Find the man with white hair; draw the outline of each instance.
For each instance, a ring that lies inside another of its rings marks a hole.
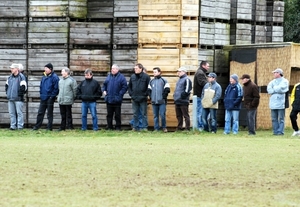
[[[6,82],[5,89],[8,101],[8,108],[10,116],[10,130],[22,130],[24,125],[23,110],[24,99],[24,95],[27,89],[27,85],[25,76],[21,73],[20,74],[19,70],[21,67],[23,68],[22,64],[12,64],[10,67],[11,71],[11,75],[8,78]]]
[[[285,115],[286,94],[289,90],[289,84],[288,80],[283,77],[283,70],[279,68],[278,68],[273,71],[272,71],[274,78],[269,84],[268,83],[267,90],[268,94],[270,94],[269,106],[271,110],[271,117],[272,121],[273,135],[284,135],[284,131]]]

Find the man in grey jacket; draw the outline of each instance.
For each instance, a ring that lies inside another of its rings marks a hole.
[[[6,82],[5,89],[8,101],[8,107],[10,118],[10,130],[14,130],[18,129],[22,131],[24,123],[23,113],[24,95],[27,89],[27,84],[25,76],[21,73],[19,71],[20,67],[24,67],[20,64],[12,64],[10,67],[11,71],[11,75],[8,78]]]
[[[154,69],[153,67],[153,72],[154,78],[149,82],[148,91],[151,100],[153,112],[154,120],[154,131],[156,131],[160,130],[159,119],[159,115],[161,119],[161,128],[165,133],[169,131],[167,130],[166,125],[166,111],[167,97],[170,91],[170,86],[166,79],[164,79],[161,75],[161,70],[159,67],[155,67]]]
[[[183,130],[185,130],[189,131],[190,129],[190,119],[188,107],[189,107],[189,101],[190,93],[192,89],[192,82],[188,77],[186,73],[187,73],[187,69],[184,67],[180,67],[177,71],[177,75],[179,76],[179,80],[177,81],[175,90],[173,96],[174,97],[175,109],[176,116],[178,123],[176,131]],[[183,127],[183,116],[185,120],[185,129]]]
[[[67,129],[75,129],[73,128],[72,115],[72,105],[74,102],[76,95],[77,84],[75,80],[70,76],[70,69],[68,68],[63,68],[61,72],[62,76],[59,81],[59,88],[58,101],[60,109],[61,119],[61,123],[60,128],[57,130],[60,131]]]

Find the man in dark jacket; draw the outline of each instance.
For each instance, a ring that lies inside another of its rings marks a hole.
[[[292,136],[300,136],[300,133],[299,128],[297,122],[297,116],[300,111],[300,83],[296,83],[298,84],[295,84],[291,93],[291,97],[292,109],[290,114],[290,118],[292,126],[292,127],[294,130]]]
[[[256,126],[256,120],[257,106],[258,108],[260,98],[258,86],[253,82],[251,81],[250,76],[251,75],[245,74],[241,77],[243,85],[243,96],[244,101],[243,104],[247,111],[247,118],[248,134],[250,135],[254,135],[256,134],[255,130]]]
[[[92,117],[93,129],[95,131],[99,130],[98,129],[98,120],[97,115],[96,102],[102,95],[102,93],[100,85],[97,80],[93,79],[93,74],[91,69],[86,69],[84,75],[85,73],[85,80],[83,80],[77,88],[76,98],[82,100],[81,110],[82,112],[82,128],[80,128],[84,131],[87,130],[87,117],[88,111],[89,109]]]
[[[155,67],[154,69],[153,67],[153,73],[154,77],[150,82],[148,88],[149,97],[150,97],[152,105],[154,120],[154,131],[159,131],[160,129],[159,120],[159,116],[161,119],[161,128],[165,133],[169,131],[167,130],[166,125],[166,111],[167,97],[170,91],[170,86],[166,79],[164,79],[161,75],[161,70],[159,67]]]
[[[46,111],[47,109],[47,120],[48,118],[47,130],[48,130],[52,131],[53,117],[54,102],[57,95],[58,95],[59,89],[58,85],[59,79],[57,75],[54,71],[53,68],[53,64],[49,63],[44,66],[44,75],[42,78],[40,85],[40,105],[38,110],[37,121],[34,127],[33,126],[33,130],[37,130],[41,127],[44,117]]]
[[[27,88],[27,82],[25,76],[19,71],[21,67],[23,68],[22,64],[12,64],[10,67],[11,71],[11,75],[8,78],[6,82],[5,89],[8,101],[8,107],[10,118],[10,130],[16,130],[14,129],[22,130],[24,125],[23,111],[24,97],[24,93],[26,92]]]
[[[142,64],[138,63],[139,64],[136,64],[134,68],[135,72],[130,78],[128,87],[128,91],[132,101],[133,116],[134,120],[133,131],[137,131],[139,122],[139,113],[141,113],[142,119],[143,120],[141,129],[139,130],[146,131],[147,131],[148,126],[147,113],[147,102],[148,92],[147,94],[148,85],[150,81],[150,76],[147,74],[143,72],[143,67],[144,68]]]
[[[175,90],[173,95],[174,99],[175,106],[175,110],[177,121],[178,121],[177,130],[184,130],[183,125],[183,116],[185,120],[185,130],[190,130],[190,122],[189,109],[188,111],[190,93],[192,89],[192,83],[190,79],[188,77],[186,73],[187,73],[187,69],[184,67],[180,67],[177,71],[178,77],[179,75],[179,80],[177,81]]]
[[[200,131],[202,131],[203,127],[202,116],[202,108],[201,97],[203,88],[207,82],[206,72],[207,73],[209,69],[209,63],[206,61],[202,61],[200,64],[200,66],[196,72],[194,76],[193,89],[193,95],[196,95],[197,97],[197,114],[198,124],[197,126]]]
[[[113,117],[115,114],[115,123],[116,121],[115,129],[117,130],[121,130],[121,107],[123,99],[123,97],[127,90],[128,86],[127,87],[127,82],[123,74],[120,73],[120,69],[118,65],[114,64],[111,68],[111,72],[107,77],[104,83],[102,89],[104,97],[105,95],[105,100],[107,108],[107,129],[112,131],[113,127]]]
[[[224,96],[225,119],[224,135],[225,134],[229,134],[231,129],[231,122],[232,124],[232,130],[233,134],[237,134],[239,129],[239,113],[241,108],[241,104],[243,96],[243,90],[241,86],[238,81],[238,75],[234,74],[230,76],[230,82],[225,91]],[[230,120],[233,119],[233,122]]]

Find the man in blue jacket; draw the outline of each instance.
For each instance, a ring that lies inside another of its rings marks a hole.
[[[225,119],[225,121],[224,134],[229,134],[231,130],[231,119],[233,119],[232,130],[233,134],[237,134],[239,129],[239,113],[241,108],[241,104],[243,96],[243,89],[241,85],[239,84],[238,79],[238,75],[234,74],[230,76],[230,82],[225,91],[224,96]]]
[[[112,131],[113,127],[113,117],[115,114],[115,130],[121,130],[121,107],[123,99],[123,97],[126,92],[128,88],[126,79],[123,74],[120,73],[120,69],[118,65],[114,64],[111,68],[111,72],[107,77],[104,83],[103,84],[102,90],[103,92],[103,96],[105,96],[105,100],[107,108],[107,129]]]
[[[33,130],[37,130],[41,127],[44,117],[46,111],[47,109],[47,120],[48,118],[47,130],[48,130],[52,131],[53,117],[54,102],[57,95],[58,95],[59,89],[58,85],[59,79],[57,75],[54,71],[53,68],[53,64],[49,63],[44,66],[44,74],[40,83],[40,103],[38,111],[37,120],[36,124],[33,128]]]

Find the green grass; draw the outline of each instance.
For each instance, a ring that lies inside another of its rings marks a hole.
[[[35,131],[26,130],[20,131],[12,131],[1,129],[0,142],[0,206],[167,206],[210,206],[300,206],[300,138],[292,138],[290,129],[284,136],[272,136],[272,131],[258,131],[258,136],[248,136],[246,131],[242,131],[239,135],[223,135],[221,130],[216,134],[194,132],[162,133],[122,131],[124,132],[102,131],[97,132],[85,131],[48,132],[43,130]]]

